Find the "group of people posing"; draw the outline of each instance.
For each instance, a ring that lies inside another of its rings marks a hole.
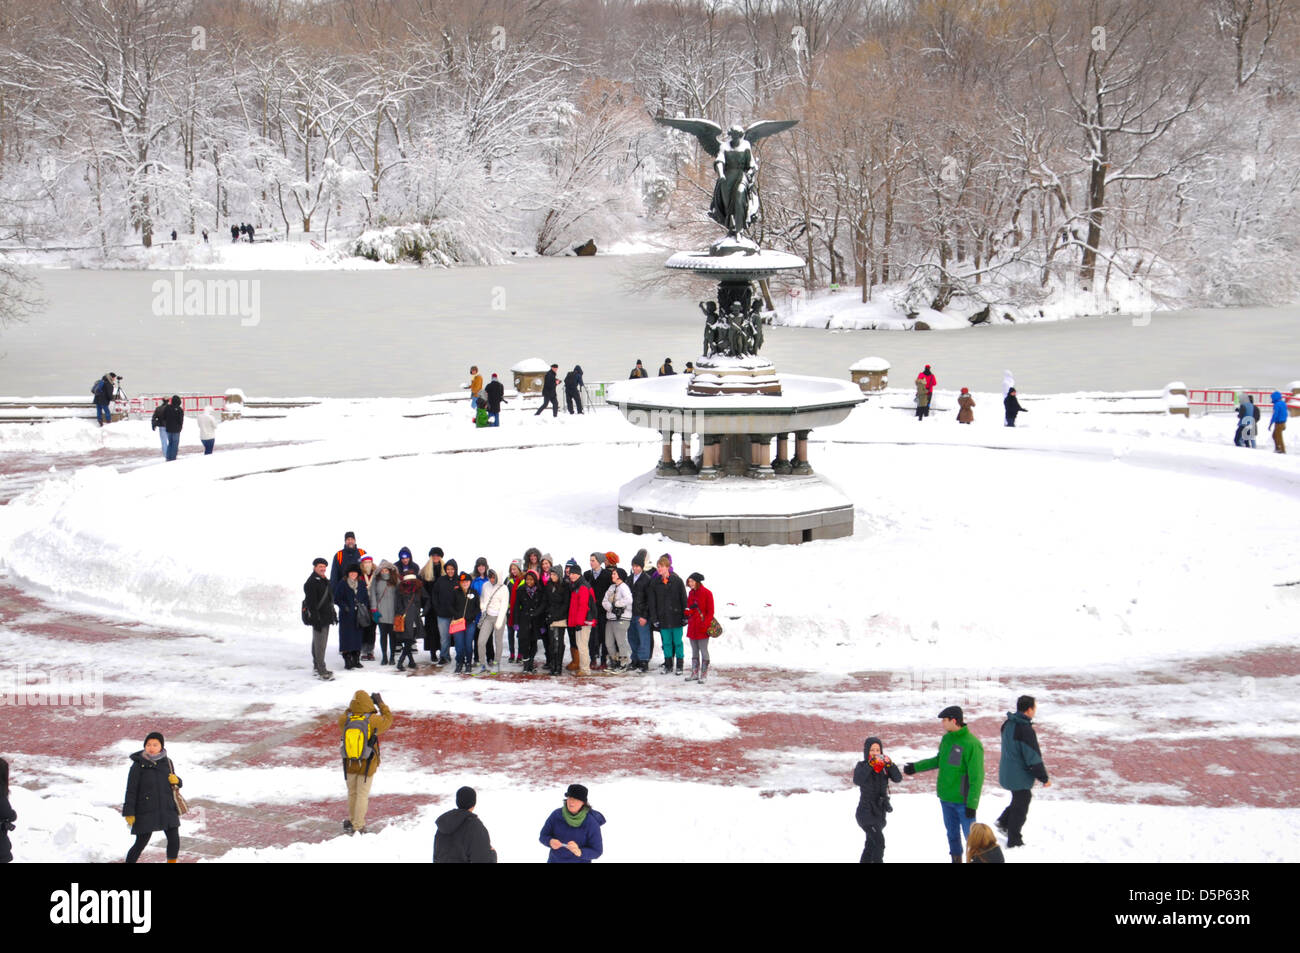
[[[710,665],[709,640],[722,632],[715,618],[713,596],[698,571],[682,580],[665,552],[648,572],[646,550],[639,551],[626,569],[616,552],[592,552],[585,571],[574,558],[558,566],[550,555],[532,546],[501,577],[481,555],[467,573],[439,547],[430,548],[425,564],[417,566],[408,547],[401,548],[395,562],[376,560],[358,546],[350,531],[331,561],[319,556],[304,586],[302,621],[313,628],[312,663],[317,678],[333,678],[324,661],[330,625],[339,625],[339,649],[348,670],[374,660],[378,640],[381,665],[394,664],[398,671],[417,670],[417,642],[430,654],[430,665],[445,666],[454,660],[456,674],[501,674],[503,662],[520,664],[524,673],[537,674],[537,646],[542,643],[544,673],[586,675],[596,671],[648,673],[657,631],[661,642],[664,674],[684,674],[685,642],[692,646],[690,681],[705,682]],[[566,639],[571,661],[563,662]]]
[[[922,420],[928,417],[933,403],[933,395],[937,380],[931,366],[927,364],[915,379],[916,397],[916,420]],[[1015,386],[1010,386],[1004,398],[1005,426],[1016,427],[1015,422],[1019,414],[1026,411],[1019,402]],[[957,419],[960,424],[971,424],[974,420],[974,409],[976,404],[967,387],[962,387],[958,400],[959,408]]]

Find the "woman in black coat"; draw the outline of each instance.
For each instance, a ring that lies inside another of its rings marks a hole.
[[[14,823],[17,819],[17,814],[12,808],[9,801],[9,763],[4,759],[0,757],[0,864],[9,863],[13,860],[9,831],[14,829]]]
[[[883,744],[879,738],[869,736],[864,743],[864,760],[857,763],[854,770],[853,781],[860,789],[860,800],[855,816],[857,822],[867,835],[860,863],[882,863],[885,844],[883,829],[886,823],[886,814],[893,810],[889,802],[888,785],[890,780],[901,784],[902,777],[897,766],[883,752]]]
[[[179,831],[180,816],[171,786],[181,787],[182,782],[174,773],[172,763],[165,750],[163,734],[153,731],[146,737],[143,750],[130,755],[131,763],[122,812],[136,839],[126,858],[126,863],[136,863],[154,832],[163,831],[166,836],[166,855],[168,864],[176,862],[179,850]]]
[[[404,632],[393,630],[392,637],[392,651],[397,671],[403,671],[408,667],[413,670],[418,667],[413,655],[413,646],[418,639],[426,638],[425,625],[421,614],[427,609],[427,597],[423,583],[415,573],[408,572],[399,583],[394,598],[394,618],[403,617]]]
[[[550,568],[550,582],[545,588],[545,626],[546,650],[548,671],[553,675],[560,675],[562,670],[565,642],[564,638],[567,628],[571,589],[567,581],[562,578],[558,568]],[[573,659],[576,668],[576,651]]]
[[[334,600],[338,608],[339,626],[339,650],[345,661],[345,669],[363,668],[360,658],[364,626],[371,618],[371,613],[367,586],[358,564],[353,563],[346,567],[344,575],[334,586]]]
[[[517,588],[515,594],[514,617],[518,629],[519,649],[524,662],[523,671],[530,674],[535,672],[535,657],[537,640],[543,628],[545,590],[541,587],[536,570],[530,569],[524,575],[524,581]]]

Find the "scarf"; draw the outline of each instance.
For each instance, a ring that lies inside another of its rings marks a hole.
[[[561,807],[562,814],[565,821],[568,826],[575,828],[581,827],[588,815],[590,809],[588,804],[584,804],[581,810],[576,814],[572,814],[567,810],[567,805]]]
[[[157,755],[151,755],[146,752],[142,752],[143,758],[148,761],[156,763],[157,762],[168,757],[165,748],[162,748]]]

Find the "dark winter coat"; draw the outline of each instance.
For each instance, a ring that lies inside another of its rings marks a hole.
[[[457,808],[440,815],[435,822],[436,831],[433,850],[433,863],[497,863],[496,851],[491,848],[489,835],[484,823],[471,811]]]
[[[633,597],[632,614],[633,618],[641,618],[650,619],[651,613],[649,602],[650,596],[651,574],[643,572],[634,580],[630,573],[627,581]]]
[[[1020,412],[1027,412],[1020,404],[1016,394],[1009,392],[1004,401],[1007,422],[1013,423]]]
[[[513,617],[515,624],[523,631],[533,632],[545,623],[546,608],[545,604],[546,592],[540,585],[534,587],[531,593],[526,585],[521,585],[516,588]]]
[[[480,612],[478,595],[472,587],[467,590],[462,590],[458,584],[452,595],[452,620],[464,618],[467,623],[473,623],[477,618]]]
[[[613,576],[611,569],[607,566],[598,573],[589,570],[584,573],[582,579],[592,588],[597,608],[597,618],[602,621],[606,618],[602,605],[606,593],[612,584]]]
[[[581,852],[580,856],[574,856],[566,846],[556,849],[551,849],[548,863],[589,863],[600,857],[603,852],[603,842],[600,828],[605,822],[605,817],[598,811],[588,806],[588,813],[579,827],[569,827],[563,816],[563,808],[557,808],[548,818],[541,831],[539,841],[549,848],[551,839],[556,839],[564,845],[574,841]]]
[[[347,567],[354,564],[360,567],[361,558],[366,554],[366,550],[355,547],[345,547],[336,552],[331,563],[330,582],[332,586],[345,576]]]
[[[867,759],[872,743],[881,744],[880,738],[870,737],[864,743],[864,760],[857,763],[853,775],[853,783],[860,788],[860,798],[855,817],[859,826],[865,830],[870,827],[881,829],[886,825],[887,813],[892,809],[889,805],[889,780],[901,784],[902,778],[899,768],[887,758],[875,767]]]
[[[648,377],[648,373],[643,366],[633,367],[628,379],[640,379]]]
[[[543,397],[548,397],[555,398],[557,394],[557,376],[554,369],[549,369],[546,374],[543,381]]]
[[[999,845],[994,845],[972,856],[969,862],[986,864],[995,863],[1000,864],[1006,861]]]
[[[435,615],[442,618],[454,618],[454,610],[455,594],[459,589],[459,585],[445,574],[434,581],[431,596],[432,609]]]
[[[658,376],[675,376],[676,372],[673,368],[670,361],[666,361],[659,369]]]
[[[155,409],[151,417],[151,430],[155,430],[165,427],[165,414],[167,405],[165,402],[159,404]]]
[[[685,616],[687,604],[687,591],[681,578],[675,573],[670,573],[668,577],[656,576],[652,581],[649,588],[650,594],[649,600],[651,612],[649,620],[654,629],[673,628],[682,628],[686,625]]]
[[[485,395],[487,403],[487,408],[490,414],[495,415],[499,414],[501,405],[504,401],[504,387],[499,380],[492,380],[486,386],[485,391]]]
[[[142,750],[130,755],[131,763],[123,806],[123,816],[136,818],[130,832],[137,835],[156,832],[179,827],[180,817],[168,778],[170,771],[170,760],[164,751],[157,761],[149,761]]]
[[[566,396],[577,396],[582,386],[582,374],[575,369],[564,376],[564,385]]]
[[[1020,712],[1009,712],[1001,728],[1001,751],[998,775],[999,784],[1005,789],[1014,791],[1032,789],[1035,780],[1045,784],[1048,778],[1036,734],[1030,718]]]
[[[558,621],[568,624],[570,601],[570,586],[566,580],[562,579],[560,581],[551,583],[544,588],[545,607],[545,621],[546,626]]]
[[[414,642],[425,637],[425,631],[422,614],[427,604],[423,586],[417,581],[411,591],[407,592],[399,585],[394,598],[394,616],[405,616],[404,633],[393,632],[392,638],[398,642]]]
[[[183,428],[184,416],[183,407],[179,401],[173,401],[164,408],[163,419],[164,428],[168,434],[179,434]]]
[[[368,618],[370,613],[367,587],[364,579],[359,576],[356,590],[351,589],[346,576],[333,586],[335,604],[338,606],[339,632],[339,652],[360,652],[362,647],[362,626],[357,617],[357,607],[360,606]]]
[[[105,406],[112,402],[115,389],[115,384],[109,380],[106,374],[95,385],[93,400],[94,405]]]
[[[11,843],[9,835],[9,825],[16,822],[17,816],[11,805],[6,791],[0,791],[0,864],[10,863],[13,859]]]
[[[327,580],[313,572],[306,581],[303,588],[309,618],[313,627],[326,627],[338,621],[331,598],[332,590]]]
[[[686,635],[688,639],[697,640],[708,638],[708,628],[714,617],[714,599],[711,591],[698,582],[695,588],[689,591],[686,614],[688,622],[688,627]]]

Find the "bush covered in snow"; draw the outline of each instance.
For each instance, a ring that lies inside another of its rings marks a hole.
[[[454,222],[438,221],[429,225],[407,224],[367,230],[349,244],[349,250],[352,255],[378,262],[390,263],[409,262],[420,264],[434,264],[446,267],[458,264],[492,264],[500,259],[495,253],[462,241]]]

